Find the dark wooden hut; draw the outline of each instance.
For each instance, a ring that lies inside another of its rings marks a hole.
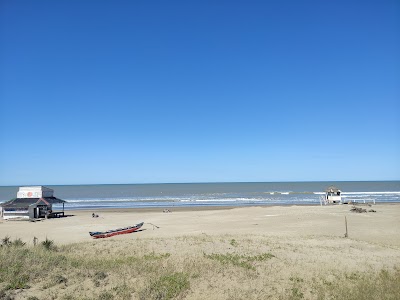
[[[50,217],[55,216],[59,216],[64,214],[64,204],[67,202],[53,196],[53,190],[42,186],[36,186],[34,187],[21,187],[17,194],[17,198],[12,199],[4,203],[0,204],[0,215],[5,219],[13,219],[17,218],[28,219],[33,219]],[[63,204],[62,212],[57,213],[53,212],[53,204]]]

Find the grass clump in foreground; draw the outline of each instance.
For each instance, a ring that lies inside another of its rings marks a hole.
[[[41,245],[47,250],[57,250],[57,249],[53,240],[49,240],[46,236],[46,239],[45,240],[41,242]]]
[[[271,258],[276,257],[270,253],[265,253],[258,255],[252,256],[228,253],[226,254],[204,254],[205,257],[214,260],[218,261],[223,264],[229,264],[251,270],[255,270],[255,266],[252,264],[257,261],[259,261],[258,262],[267,260]]]
[[[43,244],[43,247],[25,247],[26,244],[20,239],[16,239],[13,241],[8,237],[2,238],[2,246],[0,249],[0,288],[2,284],[4,290],[9,290],[26,289],[30,288],[29,282],[36,276],[38,276],[44,270],[39,268],[50,268],[52,264],[55,268],[60,263],[56,262],[62,260],[62,256],[49,256],[45,258],[46,254],[42,252],[45,248],[47,250],[55,248],[52,241],[46,239],[46,243],[49,243],[50,247],[47,247],[47,244]]]
[[[9,247],[13,246],[16,247],[21,247],[25,246],[26,243],[21,240],[20,238],[16,239],[13,242],[9,236],[5,236],[1,241],[1,242],[0,246]]]
[[[29,275],[24,268],[24,264],[20,260],[16,260],[15,262],[7,267],[3,265],[3,261],[0,262],[0,285],[3,281],[6,283],[4,289],[7,290],[24,289],[29,287],[28,283],[29,279]],[[17,249],[22,248],[26,245],[21,239],[15,239],[13,242],[10,237],[6,236],[1,241],[1,248],[2,253],[6,253],[10,254],[13,253],[17,253],[16,258],[20,258],[27,253],[27,249]]]
[[[161,276],[151,281],[149,285],[140,293],[140,299],[144,300],[147,299],[160,299],[166,300],[175,298],[190,288],[189,278],[188,274],[178,272]]]
[[[321,283],[314,283],[314,291],[317,296],[317,299],[328,299],[333,297],[333,299],[353,300],[376,299],[391,299],[395,300],[400,299],[400,269],[395,269],[394,272],[390,272],[384,269],[379,272],[374,274],[366,273],[359,273],[357,274],[353,273],[348,276],[344,276],[346,280],[340,280],[336,282],[331,282],[325,281]]]

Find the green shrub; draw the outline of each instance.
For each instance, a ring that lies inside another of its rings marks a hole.
[[[1,241],[1,245],[4,246],[10,246],[11,244],[11,240],[9,236],[5,236]]]
[[[96,280],[102,280],[106,278],[107,277],[107,273],[100,271],[99,271],[95,273],[94,276]]]
[[[239,245],[238,244],[236,240],[235,239],[231,239],[230,244],[231,245],[235,247]]]
[[[69,280],[65,277],[61,275],[57,275],[56,277],[55,275],[54,282],[57,284],[66,284],[68,281]]]
[[[154,251],[149,254],[144,255],[144,260],[159,260],[161,259],[170,257],[170,253],[166,253],[157,255]]]
[[[19,238],[11,242],[11,245],[17,247],[22,247],[26,245],[26,243],[24,242]]]
[[[41,242],[41,244],[45,249],[50,250],[56,250],[56,247],[53,240],[49,240],[46,236],[46,240]]]
[[[12,290],[19,289],[24,289],[29,288],[29,285],[27,284],[29,280],[29,276],[25,274],[23,274],[18,276],[12,277],[8,285],[6,285],[6,289]]]

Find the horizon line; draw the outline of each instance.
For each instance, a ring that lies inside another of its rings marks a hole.
[[[155,185],[160,184],[158,185],[166,184],[164,185],[173,184],[213,184],[236,183],[295,183],[316,182],[314,183],[322,182],[320,183],[329,182],[391,182],[400,181],[400,179],[391,179],[387,180],[307,180],[285,181],[208,181],[210,182],[204,181],[205,182],[200,181],[196,182],[197,181],[191,182],[154,182],[132,183],[83,183],[75,184],[77,183],[65,184],[27,184],[19,185],[21,184],[15,185],[0,185],[0,187],[10,187],[33,186],[84,186],[107,185]]]

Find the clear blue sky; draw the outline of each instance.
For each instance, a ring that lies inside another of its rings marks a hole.
[[[246,181],[373,180],[400,180],[400,2],[396,0],[356,1],[42,1],[0,1],[0,185],[115,183]]]

